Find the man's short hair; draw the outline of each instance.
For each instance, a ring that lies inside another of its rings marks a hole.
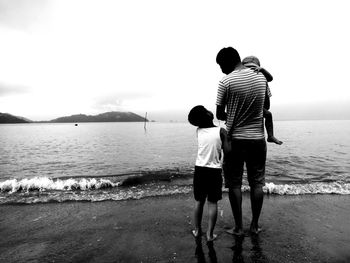
[[[239,54],[237,50],[231,47],[227,47],[222,49],[218,52],[216,59],[217,64],[222,65],[230,65],[230,64],[235,66],[242,61]]]
[[[189,123],[195,126],[199,126],[202,123],[203,117],[207,111],[205,107],[201,105],[196,105],[198,106],[193,107],[190,111],[188,115],[188,119]]]

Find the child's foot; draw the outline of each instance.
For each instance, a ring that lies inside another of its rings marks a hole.
[[[267,139],[268,142],[275,143],[279,145],[281,145],[283,142],[279,140],[275,137],[273,136],[269,136]]]
[[[231,228],[233,229],[226,230],[226,233],[237,236],[243,236],[244,234],[243,230],[241,229]]]
[[[195,229],[196,230],[192,230],[191,232],[194,237],[197,238],[201,237],[202,233],[201,234],[201,230]]]
[[[211,237],[207,232],[207,242],[212,242],[217,238],[217,234],[213,234]]]

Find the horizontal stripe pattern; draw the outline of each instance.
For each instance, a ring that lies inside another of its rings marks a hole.
[[[265,95],[267,84],[266,80],[263,74],[254,72],[249,69],[241,69],[243,70],[234,71],[223,78],[219,83],[216,105],[226,107],[227,117],[226,124],[228,133],[235,139],[264,139],[263,118],[263,110]]]
[[[273,96],[272,95],[271,91],[267,83],[266,91],[266,95],[269,97]]]

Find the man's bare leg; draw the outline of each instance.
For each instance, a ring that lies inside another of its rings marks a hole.
[[[242,214],[242,194],[240,186],[239,188],[229,188],[229,198],[233,215],[234,216],[235,224],[235,228],[227,231],[228,233],[236,235],[243,235],[243,231]]]
[[[262,186],[258,186],[254,187],[251,187],[250,192],[251,205],[252,215],[252,219],[250,229],[251,232],[256,234],[260,232],[261,230],[258,223],[263,203],[264,194],[263,191]]]

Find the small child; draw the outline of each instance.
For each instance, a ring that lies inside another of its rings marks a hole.
[[[266,141],[271,142],[281,145],[283,142],[279,140],[274,136],[273,123],[272,113],[269,111],[270,107],[270,101],[271,93],[269,87],[267,86],[264,106],[263,115],[265,119],[265,125],[268,137]],[[248,56],[241,61],[243,65],[252,69],[255,71],[260,72],[264,75],[267,81],[267,82],[271,82],[273,79],[272,75],[265,69],[261,67],[260,66],[260,62],[258,58],[254,56]]]
[[[194,197],[196,201],[194,212],[194,217],[195,229],[191,231],[195,238],[200,238],[202,234],[201,223],[202,219],[203,209],[206,199],[208,200],[208,227],[206,235],[208,243],[212,241],[218,236],[213,233],[217,218],[217,202],[222,199],[222,148],[224,151],[224,155],[230,151],[230,145],[228,141],[227,133],[225,129],[220,127],[216,127],[213,123],[214,116],[212,112],[208,111],[204,106],[198,105],[191,109],[188,115],[188,120],[192,125],[197,126],[198,153],[196,159],[194,175],[193,181]]]

